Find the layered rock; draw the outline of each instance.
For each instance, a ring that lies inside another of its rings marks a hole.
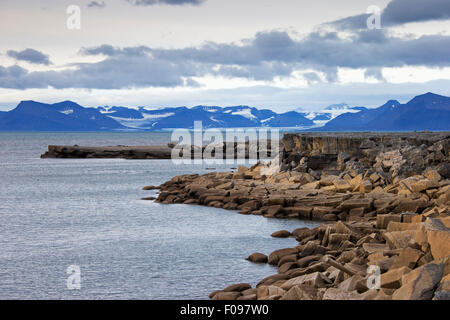
[[[277,273],[262,280],[256,287],[229,291],[231,287],[211,293],[211,299],[263,300],[322,299],[442,299],[449,297],[450,249],[450,182],[448,174],[449,150],[450,139],[446,136],[431,134],[417,134],[417,138],[404,140],[401,134],[389,136],[339,138],[328,136],[321,138],[296,135],[285,135],[284,140],[293,144],[284,147],[281,167],[273,175],[263,174],[272,165],[259,163],[251,168],[239,167],[238,172],[210,173],[203,175],[185,175],[176,177],[161,185],[157,201],[164,204],[179,203],[204,205],[238,211],[242,214],[262,215],[267,218],[282,218],[323,220],[324,224],[313,229],[282,230],[273,234],[274,237],[295,237],[299,245],[292,248],[284,248],[268,254],[256,253],[249,256],[248,261],[270,264],[277,268]],[[371,273],[379,270],[379,276]]]

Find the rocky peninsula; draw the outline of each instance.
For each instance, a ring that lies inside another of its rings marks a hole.
[[[242,214],[260,215],[266,218],[322,220],[323,224],[313,229],[280,230],[271,236],[278,237],[295,237],[299,245],[291,248],[281,248],[271,253],[253,253],[246,259],[255,263],[267,263],[277,267],[277,273],[261,280],[255,288],[244,282],[211,292],[210,298],[216,300],[353,300],[450,299],[450,133],[350,133],[346,134],[320,133],[284,134],[280,156],[281,162],[276,172],[270,175],[262,174],[271,164],[259,163],[249,168],[241,167],[235,172],[215,172],[202,175],[186,175],[178,176],[157,187],[149,186],[144,189],[160,189],[156,202],[164,204],[185,203],[235,210]]]

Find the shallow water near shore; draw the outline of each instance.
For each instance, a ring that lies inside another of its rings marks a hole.
[[[0,264],[0,299],[207,299],[210,292],[238,282],[250,282],[253,286],[264,277],[277,272],[272,266],[248,263],[245,259],[251,252],[269,253],[275,249],[296,245],[295,239],[277,239],[269,237],[272,232],[283,229],[292,230],[299,227],[312,227],[318,224],[310,221],[265,219],[259,216],[244,216],[232,211],[192,205],[162,205],[138,199],[155,194],[153,191],[141,191],[142,186],[160,184],[179,174],[211,172],[200,166],[176,166],[169,160],[77,159],[39,159],[49,144],[108,145],[165,145],[168,141],[171,133],[0,133]],[[66,269],[71,265],[78,265],[81,271],[81,290],[68,290]],[[215,167],[220,171],[227,171],[230,167]]]

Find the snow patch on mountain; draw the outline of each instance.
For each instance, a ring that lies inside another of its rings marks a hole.
[[[248,119],[256,119],[256,116],[252,114],[252,110],[248,108],[249,109],[242,109],[238,111],[235,111],[230,114],[235,115],[239,115],[244,117]]]

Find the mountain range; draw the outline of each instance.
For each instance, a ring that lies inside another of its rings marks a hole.
[[[22,101],[13,110],[6,112],[0,112],[0,131],[154,131],[178,128],[192,129],[195,121],[202,121],[203,128],[231,128],[266,127],[293,128],[297,130],[319,131],[389,131],[434,130],[450,130],[450,98],[430,93],[417,96],[404,105],[395,100],[390,100],[378,108],[352,107],[344,103],[329,106],[318,112],[309,112],[299,109],[283,113],[277,113],[272,110],[243,106],[217,107],[219,106],[173,107],[154,109],[144,107],[132,108],[120,106],[102,106],[91,108],[87,108],[71,101],[48,104],[32,101]]]
[[[435,94],[429,92],[425,94],[417,96],[405,104],[402,104],[396,100],[390,100],[378,108],[362,110],[356,113],[345,113],[327,122],[322,128],[311,129],[315,131],[401,131],[424,130],[445,131],[450,129],[450,97],[447,97]]]

